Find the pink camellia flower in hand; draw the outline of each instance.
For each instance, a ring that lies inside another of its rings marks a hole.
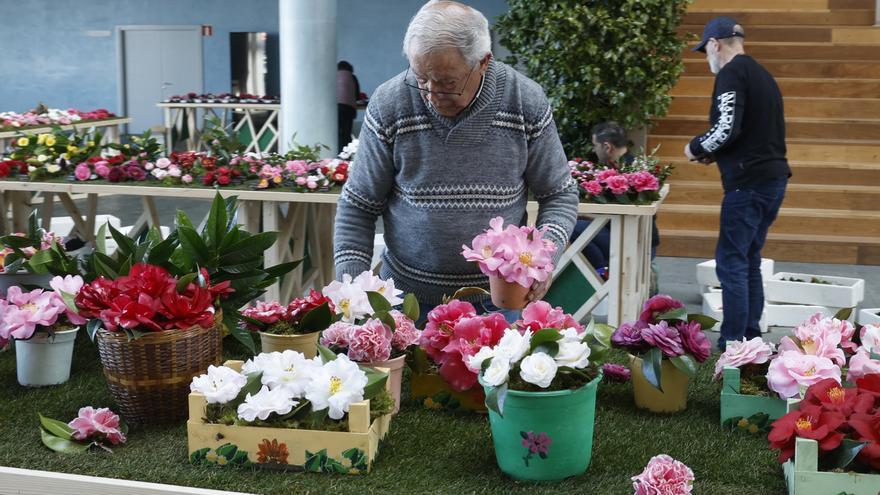
[[[579,333],[583,331],[583,326],[578,323],[570,314],[566,314],[561,307],[554,308],[548,303],[544,301],[537,301],[529,304],[523,309],[521,319],[515,323],[522,330],[528,329],[535,333],[541,329],[551,328],[561,330],[568,328],[575,328]]]
[[[641,333],[642,338],[650,345],[658,347],[666,357],[674,357],[683,355],[685,353],[680,332],[674,327],[670,327],[666,321],[662,321],[657,324],[651,324],[645,329]]]
[[[553,270],[552,257],[556,250],[555,244],[542,238],[542,231],[527,227],[517,228],[509,225],[505,232],[505,236],[500,241],[501,249],[507,253],[506,257],[507,263],[501,265],[498,270],[500,274],[507,282],[516,283],[525,287],[531,287],[535,281],[542,282],[548,279]]]
[[[91,405],[80,409],[77,417],[68,424],[74,431],[72,435],[74,439],[81,441],[90,440],[100,442],[105,440],[114,445],[126,442],[126,437],[120,429],[120,417],[107,408],[94,409]]]
[[[418,343],[420,336],[420,331],[416,328],[414,323],[411,319],[401,312],[393,309],[390,313],[394,320],[395,324],[395,329],[392,336],[392,347],[399,351],[404,351],[410,346]]]
[[[349,345],[351,333],[354,327],[351,323],[339,321],[332,324],[322,332],[320,342],[322,346],[330,347],[347,348]]]
[[[724,367],[739,367],[750,364],[762,364],[768,362],[773,352],[772,345],[763,341],[760,337],[756,337],[750,340],[734,341],[728,342],[725,352],[721,355],[716,363],[714,377],[715,379],[719,379],[723,373]]]
[[[477,262],[484,273],[495,273],[498,269],[505,261],[498,242],[503,231],[501,227],[503,222],[502,217],[495,217],[490,222],[490,229],[483,234],[478,235],[473,239],[472,244],[473,248],[463,245],[462,255],[469,261]]]
[[[798,351],[780,351],[779,355],[771,361],[767,376],[769,388],[778,394],[783,399],[799,396],[801,387],[805,388],[826,378],[834,378],[839,384],[841,379],[841,369],[831,359],[802,353]]]
[[[91,176],[91,170],[87,164],[83,163],[77,165],[74,172],[75,178],[80,181],[84,181],[88,180]]]
[[[880,373],[880,360],[872,359],[870,353],[863,349],[861,349],[850,358],[846,380],[852,383],[868,374],[876,374]]]
[[[633,482],[634,495],[691,495],[695,478],[692,470],[686,465],[664,454],[651,458],[644,471],[638,475],[631,478]]]
[[[349,342],[347,355],[352,361],[367,362],[385,361],[390,358],[391,348],[391,329],[378,319],[370,319],[361,326],[356,326],[352,328],[349,336]]]

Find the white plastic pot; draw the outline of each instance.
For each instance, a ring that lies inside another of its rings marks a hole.
[[[73,350],[78,328],[56,332],[51,336],[46,332],[36,331],[31,339],[15,341],[17,373],[18,382],[23,386],[36,387],[54,385],[64,383],[69,379],[72,362]]]

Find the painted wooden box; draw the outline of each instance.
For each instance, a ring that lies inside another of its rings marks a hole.
[[[389,431],[391,415],[385,415],[370,422],[370,405],[368,400],[352,404],[348,415],[349,431],[345,432],[212,424],[205,423],[204,419],[207,402],[202,394],[192,392],[189,397],[189,417],[187,424],[189,460],[192,464],[204,466],[254,466],[315,472],[347,474],[362,474],[370,471],[379,449],[379,444]],[[239,371],[243,363],[239,361],[227,361],[224,365]]]
[[[740,370],[735,367],[725,367],[723,371],[722,388],[720,398],[720,424],[725,427],[747,429],[752,433],[758,433],[767,429],[770,423],[786,414],[786,401],[774,396],[766,397],[753,395],[741,394],[741,383]]]

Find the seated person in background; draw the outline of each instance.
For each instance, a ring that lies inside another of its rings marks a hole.
[[[611,166],[617,168],[618,164],[631,164],[634,158],[628,151],[628,141],[625,129],[615,122],[610,121],[595,125],[591,132],[594,155],[589,158],[596,163]],[[581,251],[591,264],[600,274],[607,277],[607,268],[609,264],[610,248],[610,225],[606,225]],[[656,274],[656,267],[652,260],[656,257],[656,249],[659,244],[659,232],[656,225],[656,216],[652,226],[652,247],[651,251],[652,267],[651,294],[657,293]],[[590,225],[591,219],[578,219],[571,238],[571,243]]]

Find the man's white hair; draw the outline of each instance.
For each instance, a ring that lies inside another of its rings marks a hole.
[[[488,22],[485,16],[477,10],[455,1],[431,0],[418,11],[409,23],[403,42],[403,52],[410,62],[416,57],[432,52],[452,48],[458,49],[463,57],[469,65],[475,64],[491,51],[491,43]]]

